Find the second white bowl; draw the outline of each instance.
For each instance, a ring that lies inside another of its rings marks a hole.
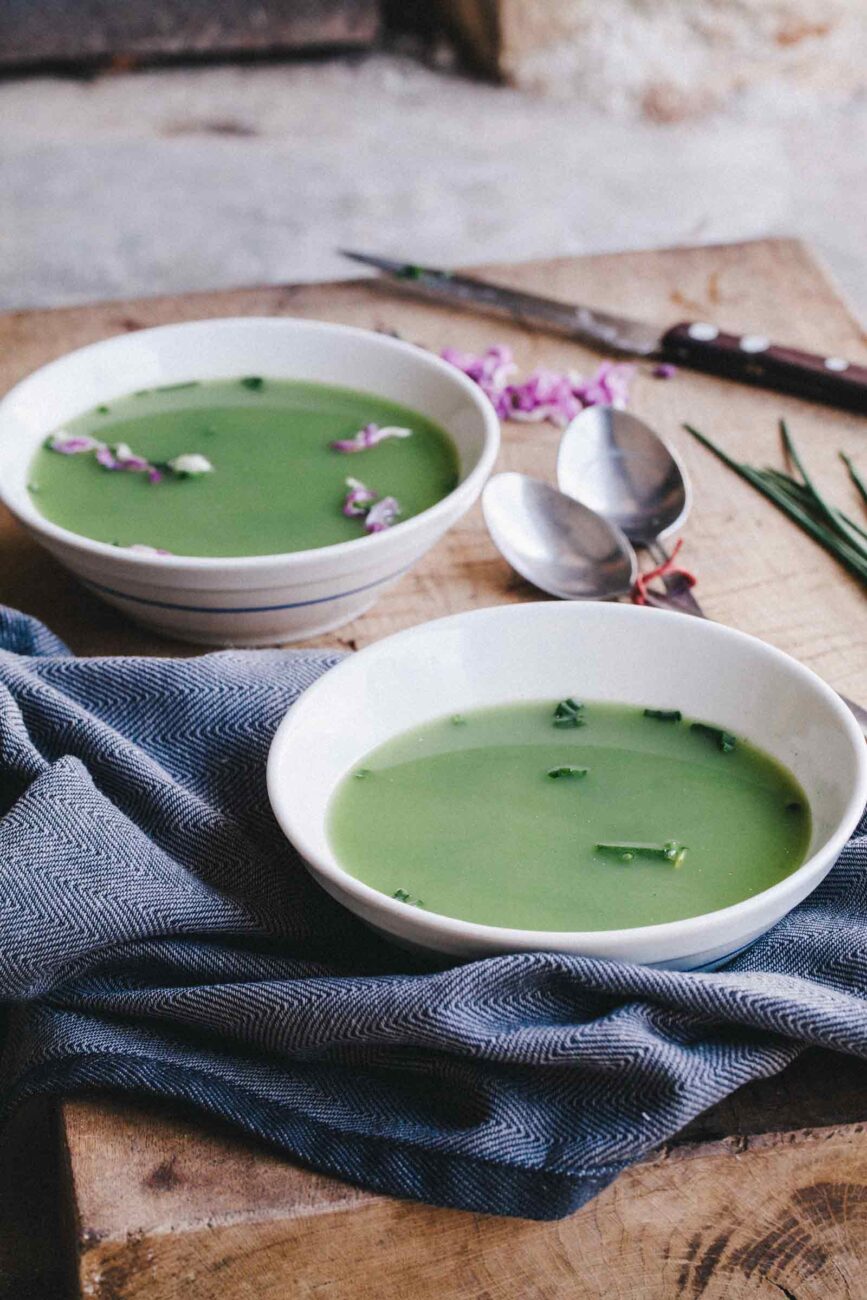
[[[459,371],[421,348],[384,335],[336,324],[284,318],[230,318],[169,325],[118,336],[71,353],[29,375],[0,401],[0,498],[37,540],[93,591],[141,623],[173,637],[217,645],[261,645],[313,637],[360,615],[422,556],[475,502],[494,464],[499,446],[499,421],[485,395]],[[192,380],[226,379],[252,373],[276,378],[312,381],[364,390],[418,410],[448,431],[458,451],[460,476],[458,487],[429,509],[383,532],[327,547],[276,555],[231,558],[151,557],[88,539],[44,519],[27,492],[28,467],[42,440],[78,414],[136,390]]]
[[[461,957],[529,950],[563,951],[684,969],[714,966],[757,938],[816,887],[833,864],[867,803],[867,748],[855,720],[836,694],[810,670],[780,651],[748,635],[689,616],[631,606],[596,603],[540,603],[490,608],[438,620],[392,636],[348,658],[310,687],[276,732],[268,763],[268,789],[275,815],[319,882],[332,895],[364,920],[400,943]],[[357,880],[341,867],[328,841],[328,804],[340,782],[373,748],[401,732],[444,715],[507,702],[562,698],[574,693],[585,699],[682,710],[747,738],[787,766],[802,785],[812,808],[813,831],[806,862],[778,884],[728,908],[684,920],[629,929],[587,932],[549,932],[484,926],[406,906]]]

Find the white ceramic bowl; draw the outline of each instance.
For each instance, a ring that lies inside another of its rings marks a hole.
[[[499,444],[499,421],[480,389],[455,368],[422,349],[384,335],[335,324],[283,318],[231,318],[170,325],[114,337],[63,356],[28,376],[0,401],[0,498],[37,540],[92,590],[139,622],[173,637],[211,644],[270,644],[314,636],[356,617],[372,605],[385,588],[407,571],[475,502],[496,458]],[[85,410],[140,389],[185,381],[230,378],[252,373],[277,378],[325,382],[368,391],[414,408],[446,429],[456,445],[460,463],[460,484],[431,508],[383,532],[319,549],[265,556],[229,558],[150,557],[85,538],[43,519],[26,490],[29,461],[45,437]]]
[[[291,710],[276,733],[268,763],[268,791],[277,819],[320,885],[374,928],[399,942],[460,957],[529,950],[562,951],[682,969],[711,968],[758,937],[815,888],[833,864],[867,803],[867,747],[856,722],[835,693],[814,673],[785,654],[752,637],[714,623],[664,611],[603,603],[540,603],[491,608],[442,619],[396,634],[346,659],[311,687]],[[785,764],[801,782],[813,811],[813,832],[807,861],[785,880],[745,901],[695,918],[638,928],[592,932],[547,932],[488,927],[407,907],[353,878],[342,869],[329,844],[326,825],[329,803],[339,781],[373,748],[401,731],[448,714],[506,702],[561,698],[574,693],[585,699],[679,709],[744,736]]]

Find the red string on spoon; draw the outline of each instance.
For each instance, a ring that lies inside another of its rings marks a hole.
[[[695,587],[697,580],[695,575],[690,571],[676,564],[675,561],[682,547],[683,539],[679,539],[674,548],[670,557],[662,564],[645,573],[639,574],[634,584],[631,595],[632,602],[638,605],[647,605],[652,603],[648,597],[648,588],[650,583],[658,578],[669,576],[681,577],[689,588]]]

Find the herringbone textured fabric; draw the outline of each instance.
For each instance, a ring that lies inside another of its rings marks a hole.
[[[776,1073],[809,1043],[867,1056],[867,833],[855,838],[822,888],[722,974],[678,974],[557,955],[501,957],[431,972],[378,940],[313,885],[272,820],[265,793],[264,766],[269,740],[288,705],[335,660],[326,652],[221,652],[192,660],[76,659],[43,627],[13,611],[0,611],[0,994],[9,1007],[1,1083],[7,1108],[36,1092],[72,1093],[95,1088],[181,1099],[266,1139],[306,1164],[372,1188],[445,1205],[527,1217],[564,1216],[706,1107],[748,1080]]]

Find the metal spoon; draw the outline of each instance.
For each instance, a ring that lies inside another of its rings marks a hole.
[[[647,549],[659,565],[670,557],[661,540],[683,525],[691,504],[691,495],[684,470],[670,448],[649,426],[632,414],[609,406],[586,407],[571,423],[561,439],[556,472],[560,489],[617,525],[635,546]],[[662,578],[675,606],[684,611],[701,617],[702,611],[681,577]]]
[[[686,476],[674,453],[652,429],[633,414],[611,407],[598,406],[587,408],[572,421],[563,436],[558,454],[557,475],[560,489],[620,527],[634,545],[646,548],[659,564],[669,557],[660,540],[683,524],[692,500]],[[707,617],[682,580],[662,577],[668,594],[664,599],[649,593],[653,604],[702,617]],[[842,695],[842,697],[867,737],[867,709]]]
[[[574,600],[615,598],[630,592],[638,572],[635,551],[619,527],[546,483],[512,471],[494,476],[487,482],[482,498],[485,520],[493,541],[509,564],[523,577],[544,591],[559,598]]]

